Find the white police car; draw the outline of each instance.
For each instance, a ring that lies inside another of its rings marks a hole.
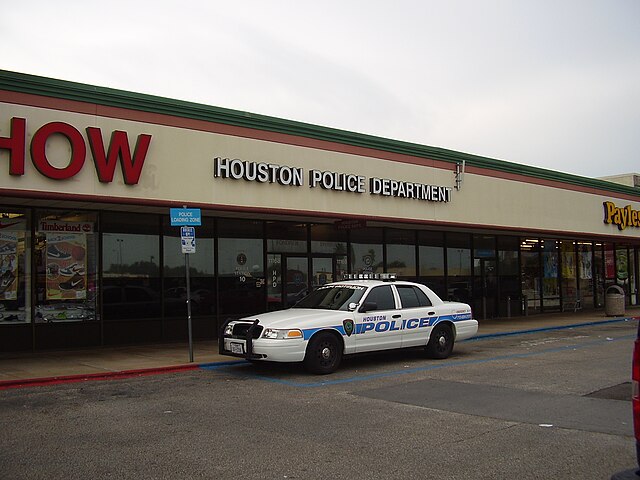
[[[442,301],[436,294],[424,285],[405,281],[396,281],[392,275],[379,274],[382,279],[352,279],[325,285],[316,289],[290,309],[271,312],[226,322],[221,331],[219,342],[219,353],[255,361],[302,362],[308,371],[319,374],[331,373],[337,369],[344,355],[381,350],[411,347],[424,347],[429,357],[441,359],[450,356],[455,340],[471,339],[477,332],[478,322],[473,319],[470,306],[463,303]]]

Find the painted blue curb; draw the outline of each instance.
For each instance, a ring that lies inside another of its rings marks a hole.
[[[524,330],[519,330],[511,332],[500,332],[489,334],[478,335],[470,339],[464,340],[460,343],[476,341],[486,339],[535,333],[584,327],[608,324],[632,321],[634,320],[638,320],[640,317],[627,317],[623,318],[618,318],[609,320],[605,320],[566,325],[546,327]]]

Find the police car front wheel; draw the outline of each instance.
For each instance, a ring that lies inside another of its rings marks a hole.
[[[321,332],[312,337],[307,347],[303,364],[305,369],[311,373],[320,374],[328,374],[333,372],[339,367],[342,357],[342,347],[341,343],[336,336],[328,332]]]
[[[431,333],[429,340],[426,347],[426,353],[430,358],[443,359],[449,357],[453,349],[454,341],[454,335],[451,326],[447,324],[440,324],[435,326]]]

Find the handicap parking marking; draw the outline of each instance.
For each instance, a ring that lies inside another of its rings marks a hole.
[[[636,339],[636,333],[632,335],[626,335],[618,337],[608,337],[584,343],[561,346],[538,351],[495,356],[490,358],[452,361],[442,361],[418,367],[389,371],[367,375],[325,380],[314,382],[299,382],[247,371],[251,369],[255,369],[255,365],[243,360],[233,362],[217,363],[198,365],[201,369],[219,372],[245,378],[252,378],[268,382],[300,388],[314,388],[366,381],[434,370],[461,366],[476,365],[504,360],[519,359],[596,347],[612,342]],[[483,337],[489,339],[495,337]]]

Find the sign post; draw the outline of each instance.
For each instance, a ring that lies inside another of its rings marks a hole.
[[[196,253],[196,245],[195,226],[201,226],[201,214],[200,209],[187,209],[185,205],[184,209],[172,208],[170,210],[171,226],[181,226],[181,250],[184,255],[185,259],[186,293],[188,331],[189,351],[189,362],[193,362],[193,341],[192,330],[191,307],[190,277],[189,254]]]

